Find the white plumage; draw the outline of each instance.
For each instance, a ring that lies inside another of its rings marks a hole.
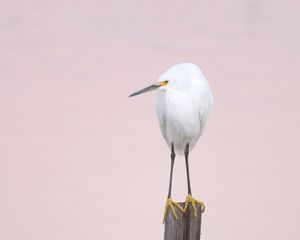
[[[192,197],[188,159],[189,161],[189,153],[196,143],[203,132],[205,127],[208,115],[213,103],[213,98],[208,84],[200,69],[196,65],[189,63],[183,63],[174,66],[169,69],[159,77],[158,82],[131,94],[130,97],[154,90],[157,90],[156,109],[160,127],[162,134],[171,151],[171,167],[169,185],[168,197],[165,208],[164,219],[165,220],[170,207],[175,218],[178,219],[174,207],[175,206],[181,211],[185,212],[189,203],[193,206],[195,218],[197,215],[195,204],[200,204],[202,213],[205,208],[204,204]],[[173,170],[176,154],[185,155],[188,187],[188,195],[185,202],[184,208],[173,202],[171,194]]]
[[[183,155],[186,146],[189,142],[189,148],[192,149],[203,132],[209,112],[213,103],[213,98],[207,81],[198,66],[190,63],[182,63],[172,67],[160,76],[158,82],[169,81],[166,85],[159,87],[157,91],[156,106],[156,110],[162,135],[170,148],[172,143],[174,144],[175,154]]]
[[[183,63],[174,66],[169,69],[159,77],[158,82],[145,88],[131,94],[130,97],[154,90],[157,90],[156,109],[161,131],[164,138],[171,149],[172,144],[173,142],[175,153],[182,155],[189,144],[189,150],[192,149],[203,132],[209,112],[213,103],[213,98],[208,84],[199,67],[190,63]]]

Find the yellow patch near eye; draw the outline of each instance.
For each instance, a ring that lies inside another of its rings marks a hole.
[[[164,86],[168,84],[168,83],[167,79],[166,81],[162,81],[157,84],[160,86]]]

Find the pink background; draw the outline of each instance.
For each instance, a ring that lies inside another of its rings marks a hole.
[[[137,0],[115,1],[88,0],[84,1],[1,0],[0,6],[0,240],[30,240],[163,239],[162,215],[167,192],[170,162],[169,151],[160,134],[154,110],[154,94],[149,94],[131,99],[127,97],[129,93],[156,81],[159,74],[175,63],[190,61],[201,66],[210,84],[215,98],[215,106],[205,133],[191,154],[191,176],[194,196],[207,204],[207,210],[203,217],[202,239],[251,240],[249,239],[300,240],[299,226],[300,200],[299,153],[300,92],[299,70],[300,16],[299,1],[260,0],[196,1],[141,1]],[[177,158],[174,175],[173,198],[182,202],[186,195],[186,178],[183,158]]]

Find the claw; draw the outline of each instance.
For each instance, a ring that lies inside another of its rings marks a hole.
[[[164,224],[167,214],[168,210],[170,207],[175,219],[178,220],[178,217],[175,210],[175,205],[180,211],[185,212],[184,210],[178,203],[174,202],[173,201],[171,198],[168,198],[166,202],[163,221]]]
[[[187,209],[189,203],[191,203],[194,211],[194,216],[196,219],[197,215],[197,211],[196,204],[202,205],[201,206],[201,212],[203,213],[205,211],[205,207],[204,203],[195,199],[189,194],[188,195],[186,198],[185,205],[183,209],[185,213]]]

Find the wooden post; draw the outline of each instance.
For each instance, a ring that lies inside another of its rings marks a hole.
[[[195,219],[194,215],[194,211],[193,208],[190,203],[185,213],[181,212],[178,208],[175,207],[177,215],[179,219],[177,221],[174,217],[172,213],[171,209],[169,209],[166,217],[165,224],[164,240],[200,240],[201,226],[201,216],[202,218],[201,206],[198,204],[196,205],[197,209],[197,215]],[[185,203],[179,203],[183,208],[184,204]]]

